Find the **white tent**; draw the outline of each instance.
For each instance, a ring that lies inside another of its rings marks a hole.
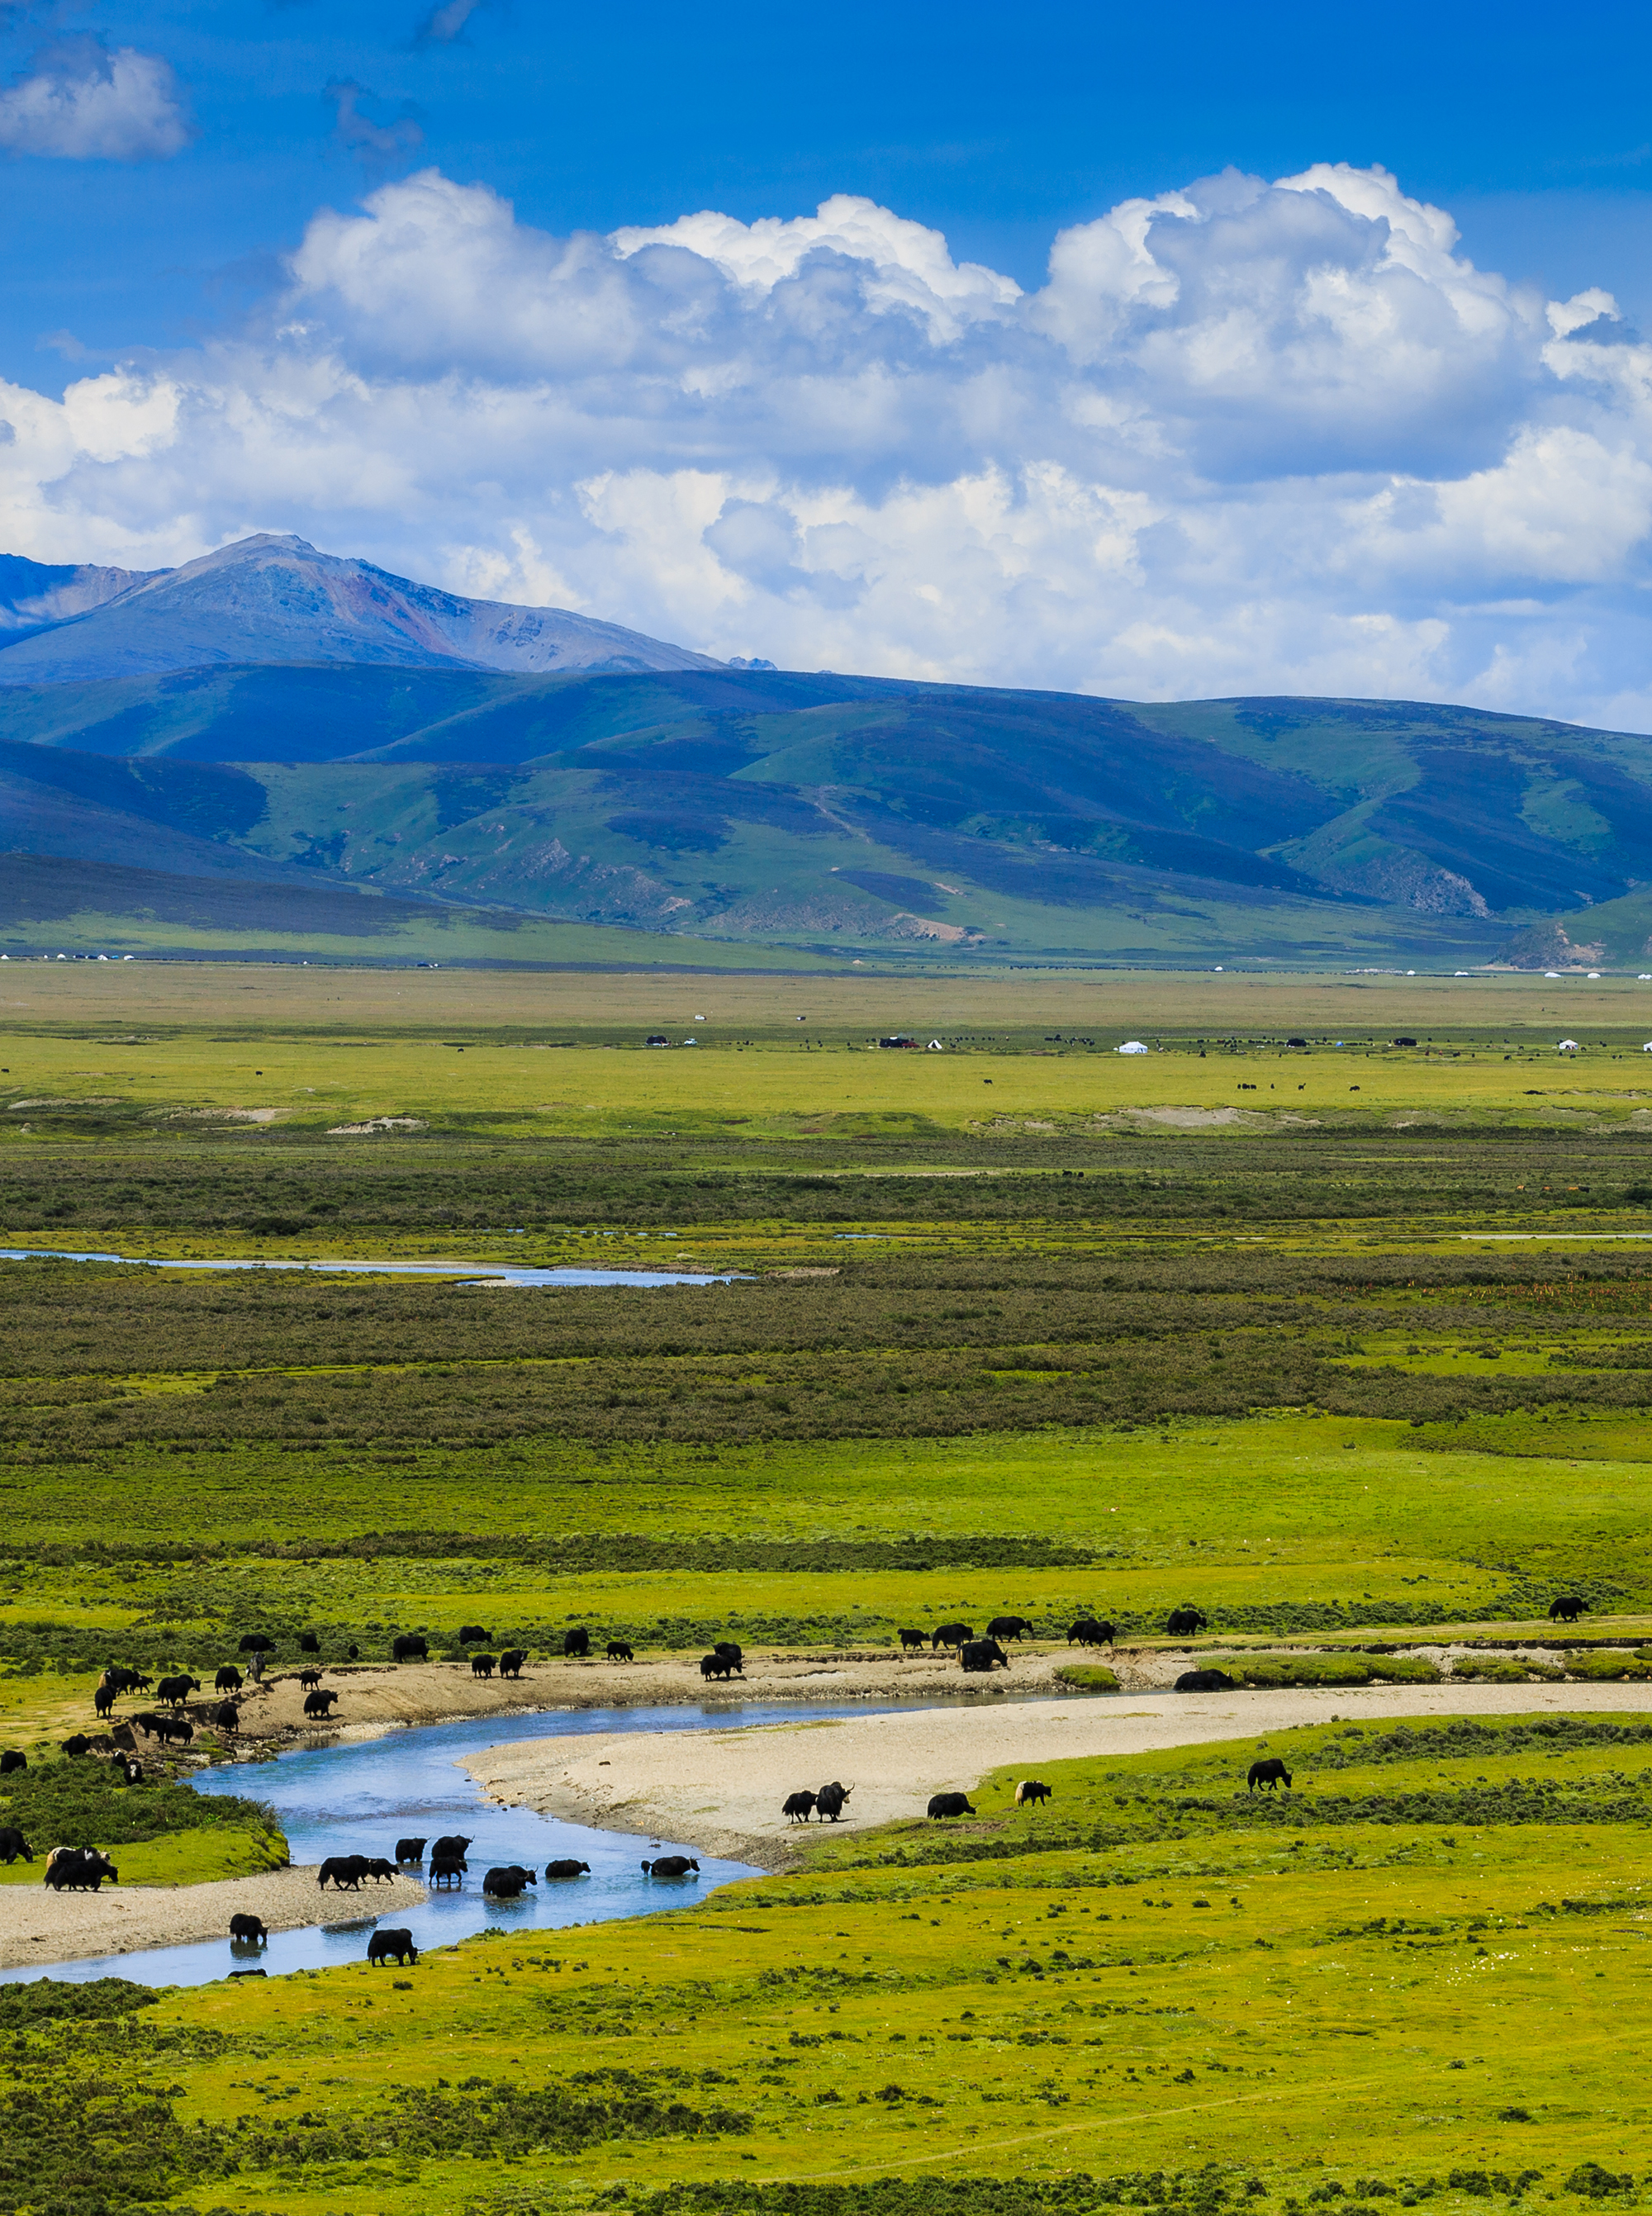
[[[1150,1050],[1146,1044],[1138,1041],[1130,1041],[1123,1043],[1115,1050],[1120,1054],[1128,1055],[1140,1055],[1148,1053]]]

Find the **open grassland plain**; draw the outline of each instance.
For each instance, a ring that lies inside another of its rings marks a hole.
[[[1155,2207],[1264,2211],[1643,2207],[1652,2139],[1639,2071],[1652,1801],[1652,1720],[1546,1715],[1323,1725],[1187,1747],[1047,1763],[1048,1805],[1015,1810],[1019,1765],[989,1771],[956,1824],[912,1821],[810,1840],[798,1865],[635,1924],[515,1933],[508,1925],[395,1973],[354,1968],[158,1994],[126,1984],[11,1986],[0,1994],[8,2128],[0,2159],[0,2207],[370,2215],[595,2208],[885,2216]],[[1275,1757],[1291,1774],[1288,1792],[1248,1794],[1248,1765]]]
[[[157,1997],[108,1985],[0,1991],[2,2216],[97,2216],[151,2206],[250,2216],[498,2216],[623,2205],[639,2216],[1078,2216],[1117,2205],[1273,2210],[1652,2202],[1652,2139],[1636,2081],[1652,1757],[1652,1545],[1645,1519],[1652,1399],[1652,986],[1568,978],[872,981],[533,977],[34,964],[0,970],[0,1245],[176,1259],[447,1259],[448,1278],[166,1271],[112,1260],[0,1262],[0,1743],[28,1752],[0,1819],[114,1848],[124,1883],[264,1882],[287,1857],[268,1809],[189,1793],[190,1765],[440,1715],[569,1706],[695,1696],[714,1641],[746,1648],[749,1698],[921,1693],[980,1737],[981,1796],[955,1827],[907,1817],[798,1841],[785,1872],[640,1923],[485,1937],[396,1974],[342,1970]],[[1044,1759],[1049,1807],[1015,1812],[1002,1693],[966,1713],[956,1663],[900,1660],[899,1633],[1019,1615],[1031,1628],[992,1684],[1057,1691],[1069,1717],[1171,1710],[1183,1666],[1231,1677],[1230,1744]],[[466,1269],[498,1261],[724,1272],[730,1282],[680,1288],[489,1287]],[[196,1677],[184,1756],[135,1724],[149,1692],[92,1709],[108,1664]],[[268,1640],[272,1688],[215,1725],[214,1677]],[[521,1681],[472,1678],[464,1628],[527,1653]],[[144,1765],[141,1787],[55,1742],[109,1732]],[[340,1696],[330,1723],[304,1719],[295,1672],[306,1661]],[[1258,1756],[1286,1761],[1289,1793],[1246,1792]],[[1111,1622],[1116,1646],[1068,1644],[1081,1615]]]

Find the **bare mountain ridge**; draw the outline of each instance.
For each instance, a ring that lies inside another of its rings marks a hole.
[[[724,667],[711,657],[571,612],[471,599],[394,576],[363,561],[324,554],[297,537],[262,532],[173,569],[145,574],[91,567],[57,567],[0,556],[0,686],[28,686],[145,676],[234,664],[336,664],[490,670],[522,674],[714,670]]]

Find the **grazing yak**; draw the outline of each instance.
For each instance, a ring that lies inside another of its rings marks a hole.
[[[1052,1797],[1051,1789],[1046,1783],[1035,1780],[1025,1780],[1017,1784],[1014,1805],[1020,1807],[1040,1804]]]
[[[822,1819],[835,1823],[841,1819],[845,1804],[854,1788],[834,1782],[818,1789],[815,1797],[817,1812]]]
[[[511,1899],[520,1898],[526,1885],[536,1882],[535,1874],[517,1866],[494,1867],[487,1872],[483,1882],[484,1893],[495,1899]]]
[[[974,1628],[964,1623],[956,1622],[940,1625],[931,1636],[932,1651],[944,1647],[949,1649],[959,1647],[975,1638]]]
[[[121,1782],[129,1787],[140,1786],[145,1782],[145,1774],[141,1766],[137,1761],[122,1756],[116,1758],[112,1766],[113,1771]]]
[[[589,1630],[583,1626],[568,1629],[564,1636],[563,1649],[564,1658],[581,1659],[589,1657],[590,1644]]]
[[[191,1743],[194,1735],[194,1727],[187,1719],[180,1716],[155,1716],[151,1720],[153,1734],[167,1745],[176,1742],[186,1745]]]
[[[303,1690],[312,1690],[322,1684],[324,1672],[320,1667],[303,1670],[298,1673],[297,1682]]]
[[[1179,1692],[1192,1693],[1235,1690],[1235,1682],[1228,1673],[1217,1668],[1205,1667],[1184,1672],[1176,1679],[1174,1689]]]
[[[298,1643],[299,1653],[305,1654],[315,1655],[320,1653],[320,1642],[317,1634],[309,1630],[300,1634]]]
[[[926,1813],[931,1820],[976,1814],[965,1792],[942,1792],[931,1796]]]
[[[1254,1793],[1259,1787],[1276,1791],[1281,1782],[1288,1791],[1291,1786],[1291,1776],[1282,1760],[1276,1757],[1257,1760],[1249,1766],[1248,1789]]]
[[[93,1849],[59,1849],[54,1850],[49,1857],[43,1881],[46,1886],[55,1891],[69,1890],[97,1892],[104,1877],[118,1883],[118,1869],[106,1856]]]
[[[327,1857],[318,1868],[317,1887],[324,1890],[330,1882],[336,1890],[359,1890],[362,1878],[367,1874],[367,1857],[359,1855]]]
[[[231,1916],[229,1935],[231,1945],[247,1945],[261,1947],[267,1945],[269,1935],[266,1927],[259,1917],[250,1913],[239,1912]]]
[[[428,1867],[430,1880],[433,1890],[459,1886],[468,1866],[463,1856],[446,1856],[433,1854]]]
[[[960,1650],[961,1668],[966,1672],[989,1672],[996,1664],[1008,1668],[1010,1660],[995,1638],[965,1640]]]
[[[215,1679],[215,1692],[239,1692],[243,1688],[244,1681],[240,1671],[232,1666],[225,1665],[217,1671]]]
[[[18,1856],[32,1864],[34,1854],[21,1830],[14,1826],[0,1826],[0,1861],[9,1867]]]
[[[1191,1605],[1184,1605],[1173,1610],[1166,1621],[1165,1630],[1167,1634],[1179,1636],[1194,1634],[1206,1628],[1206,1619],[1202,1611]]]
[[[416,1659],[422,1661],[428,1659],[428,1641],[422,1636],[415,1634],[399,1634],[394,1640],[392,1646],[392,1659],[398,1664]]]
[[[714,1641],[713,1653],[731,1659],[737,1671],[742,1668],[743,1657],[743,1649],[737,1643],[727,1640]]]
[[[477,1625],[468,1625],[460,1628],[458,1635],[458,1643],[464,1647],[476,1642],[484,1646],[491,1645],[491,1634],[487,1630]]]
[[[424,1837],[405,1837],[398,1841],[395,1850],[396,1859],[398,1863],[422,1862],[427,1841]]]
[[[92,1743],[87,1735],[77,1733],[61,1744],[62,1751],[66,1757],[76,1758],[89,1752]]]
[[[491,1679],[497,1664],[497,1658],[490,1653],[475,1653],[471,1656],[470,1665],[474,1677],[479,1679]]]
[[[106,1677],[95,1690],[93,1699],[95,1712],[98,1718],[106,1720],[111,1714],[118,1695],[117,1690]]]
[[[0,1776],[7,1776],[27,1770],[28,1765],[26,1755],[16,1750],[7,1750],[0,1753]]]
[[[700,1872],[697,1859],[679,1855],[668,1855],[641,1862],[641,1868],[644,1874],[655,1879],[684,1879],[691,1872],[698,1877]]]
[[[398,1874],[395,1865],[385,1857],[365,1858],[364,1875],[373,1877],[376,1882],[382,1881],[394,1882]]]
[[[634,1659],[632,1647],[627,1643],[621,1640],[609,1640],[606,1649],[607,1659],[612,1661],[632,1662]]]
[[[239,1725],[239,1710],[233,1703],[225,1702],[218,1705],[212,1713],[212,1722],[215,1728],[233,1733],[237,1732]]]
[[[191,1692],[201,1691],[201,1682],[185,1674],[182,1673],[161,1679],[156,1688],[157,1699],[163,1704],[176,1708],[184,1705]]]
[[[738,1659],[718,1650],[702,1657],[699,1665],[702,1678],[708,1681],[714,1677],[725,1680],[735,1675],[743,1676],[742,1664]]]
[[[1082,1647],[1113,1646],[1116,1642],[1116,1628],[1113,1622],[1084,1616],[1072,1625],[1067,1634],[1067,1642],[1069,1646],[1076,1643]]]
[[[306,1694],[302,1708],[306,1718],[325,1720],[330,1718],[332,1708],[341,1696],[332,1689],[314,1690]]]
[[[993,1618],[986,1628],[988,1639],[1020,1640],[1026,1634],[1035,1634],[1035,1626],[1031,1620],[1017,1615],[1007,1615]]]
[[[520,1679],[523,1665],[527,1659],[526,1650],[507,1649],[499,1656],[498,1672],[501,1678]]]
[[[261,1633],[253,1633],[243,1635],[238,1642],[238,1652],[244,1654],[257,1653],[268,1653],[274,1651],[277,1642],[272,1636]]]
[[[800,1790],[790,1794],[783,1802],[782,1814],[792,1822],[807,1822],[814,1811],[817,1797],[813,1790]]]
[[[1588,1604],[1581,1596],[1566,1595],[1556,1598],[1550,1604],[1547,1612],[1550,1620],[1575,1622],[1581,1614],[1587,1611]]]
[[[411,1933],[407,1929],[381,1929],[374,1931],[369,1938],[366,1959],[370,1966],[377,1966],[391,1956],[398,1968],[407,1962],[416,1962],[418,1958]]]
[[[558,1881],[572,1880],[581,1875],[590,1874],[590,1866],[585,1862],[570,1858],[554,1860],[547,1864],[545,1874],[547,1881]]]
[[[898,1634],[903,1652],[922,1651],[928,1642],[928,1636],[920,1628],[902,1628]]]

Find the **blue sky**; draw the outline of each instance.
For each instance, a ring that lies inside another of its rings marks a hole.
[[[1361,12],[1293,5],[903,7],[559,9],[529,0],[0,1],[0,185],[6,207],[0,311],[0,536],[9,551],[158,567],[255,528],[287,529],[459,588],[573,605],[730,655],[1133,693],[1324,689],[1464,699],[1649,727],[1652,658],[1642,639],[1652,514],[1649,29],[1645,9],[1437,5]]]
[[[0,372],[49,384],[65,335],[93,353],[175,343],[238,311],[322,202],[348,203],[364,182],[428,163],[509,196],[524,220],[555,232],[659,223],[707,206],[744,218],[805,213],[834,192],[866,194],[946,234],[959,258],[983,260],[1034,286],[1057,229],[1230,165],[1273,177],[1322,161],[1385,164],[1414,195],[1451,206],[1475,260],[1565,293],[1599,283],[1637,312],[1652,297],[1651,16],[1643,6],[1431,6],[1368,11],[1286,4],[1076,5],[902,7],[854,0],[825,14],[728,0],[710,11],[642,0],[620,10],[502,0],[423,9],[417,0],[114,0],[101,8],[0,6],[6,74],[26,73],[39,51],[76,34],[166,58],[198,134],[175,158],[143,164],[15,157],[3,177],[8,213]],[[354,147],[327,86],[362,86]]]

